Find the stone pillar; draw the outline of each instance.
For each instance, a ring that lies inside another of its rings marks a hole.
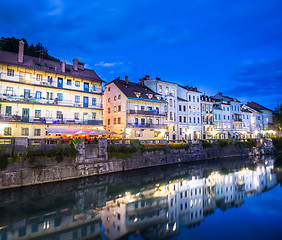
[[[98,141],[98,149],[99,147],[98,154],[99,158],[105,158],[103,159],[108,160],[107,149],[107,139],[105,138],[100,138]]]
[[[83,141],[82,140],[80,144],[76,144],[76,146],[75,147],[78,152],[78,155],[76,157],[76,163],[83,163],[85,160],[85,142]]]
[[[28,148],[28,138],[26,137],[17,137],[14,139],[15,143],[15,151],[18,152],[27,152]]]

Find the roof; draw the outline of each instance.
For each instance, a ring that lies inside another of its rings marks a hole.
[[[220,93],[221,94],[215,94],[217,95],[213,96],[214,99],[227,101],[231,101],[240,103],[240,101],[234,98],[228,97],[229,96],[224,96]]]
[[[24,59],[23,63],[19,63],[18,60],[18,53],[9,52],[0,50],[0,63],[5,64],[24,67],[31,69],[41,70],[47,72],[60,74],[68,76],[77,77],[95,81],[99,82],[103,82],[100,78],[95,72],[94,70],[86,69],[85,67],[82,71],[82,69],[78,69],[77,71],[74,70],[72,65],[66,64],[66,71],[65,73],[61,71],[61,62],[57,62],[49,60],[44,59],[40,59],[40,60],[36,57],[35,57],[24,55]]]
[[[201,92],[196,89],[198,88],[194,87],[185,86],[177,85],[180,87],[188,91],[191,91],[201,93]]]
[[[253,113],[247,109],[241,108],[241,111],[244,112],[249,113]]]
[[[246,104],[247,106],[259,111],[264,110],[271,111],[271,112],[273,111],[255,102],[250,102],[249,104],[249,102]]]
[[[114,83],[123,93],[128,98],[142,100],[157,101],[161,102],[165,102],[161,97],[161,100],[158,100],[157,96],[161,96],[161,94],[156,93],[146,86],[138,83],[130,82],[126,83],[124,80],[116,79],[106,85],[106,86],[110,84],[110,83]],[[139,93],[141,94],[139,98],[137,97],[135,93]],[[150,95],[153,97],[149,98],[149,96]]]
[[[180,101],[188,102],[188,101],[182,98],[178,97],[177,96],[177,100]]]

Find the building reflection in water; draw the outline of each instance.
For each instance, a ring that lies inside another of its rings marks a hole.
[[[37,215],[33,212],[22,217],[16,217],[5,225],[0,217],[0,240],[17,239],[98,239],[102,237],[101,228],[108,238],[114,240],[134,234],[139,234],[148,239],[159,239],[168,238],[178,234],[180,227],[185,226],[192,227],[199,224],[206,217],[214,212],[215,208],[225,209],[242,205],[246,196],[251,196],[272,188],[278,183],[273,169],[274,167],[273,160],[258,164],[252,169],[244,168],[238,171],[205,172],[205,170],[171,181],[166,184],[158,184],[134,193],[127,192],[107,201],[107,187],[90,188],[83,191],[74,191],[74,204],[70,204],[67,208],[61,208],[57,206],[50,212],[41,211]]]
[[[277,183],[276,176],[273,172],[273,162],[266,165],[260,164],[254,169],[243,168],[239,171],[221,174],[218,172],[211,172],[207,178],[194,176],[169,182],[167,185],[157,185],[152,189],[146,190],[135,194],[131,194],[127,192],[122,196],[113,200],[106,202],[106,206],[102,208],[101,219],[104,226],[104,232],[107,237],[112,240],[121,238],[131,234],[140,234],[146,238],[151,239],[157,239],[168,238],[178,234],[179,227],[184,226],[192,227],[198,224],[208,215],[214,212],[214,209],[218,207],[224,210],[231,207],[239,206],[243,204],[245,195],[248,196],[261,193],[266,190],[274,187]]]

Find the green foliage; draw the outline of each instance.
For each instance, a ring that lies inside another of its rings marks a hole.
[[[27,39],[22,38],[23,42],[25,43],[24,46],[24,54],[29,56],[38,57],[39,59],[40,55],[44,59],[55,61],[59,62],[60,60],[50,55],[49,54],[47,49],[39,42],[34,46],[34,44],[29,45],[26,40]],[[11,52],[18,53],[20,39],[17,39],[13,37],[9,38],[8,36],[7,38],[1,37],[0,44],[0,50]]]
[[[218,142],[221,147],[224,147],[228,145],[228,140],[223,139],[219,139]]]
[[[271,139],[273,140],[273,144],[276,150],[282,150],[282,137],[279,137]]]
[[[130,145],[132,146],[136,146],[136,145],[140,146],[141,144],[140,140],[138,139],[134,139],[130,140]]]
[[[172,143],[174,144],[169,144],[169,148],[172,149],[187,149],[185,150],[189,149],[189,144],[187,143]]]
[[[210,142],[206,140],[202,140],[202,144],[203,148],[208,148],[212,146],[212,142],[211,144]]]
[[[0,170],[5,170],[8,164],[9,154],[5,153],[3,154],[1,154],[0,157]]]
[[[151,152],[149,151],[154,151],[165,150],[166,149],[166,145],[162,144],[148,144],[146,145],[142,145],[142,147],[140,148],[142,152],[148,151]]]
[[[110,145],[112,146],[108,146],[107,151],[109,155],[110,158],[114,158],[112,157],[119,158],[127,158],[133,156],[131,155],[137,151],[137,148],[134,146],[128,145],[130,146],[116,145]]]
[[[80,144],[81,142],[81,140],[77,138],[73,139],[70,139],[68,146],[72,148],[75,148],[76,144]]]

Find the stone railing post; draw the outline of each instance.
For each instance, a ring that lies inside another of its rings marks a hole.
[[[78,151],[78,155],[76,157],[76,163],[81,163],[85,161],[85,141],[81,141],[81,143],[75,145],[75,149]]]
[[[98,141],[98,154],[99,158],[105,158],[103,159],[108,160],[107,147],[107,139],[105,138],[100,138]]]

